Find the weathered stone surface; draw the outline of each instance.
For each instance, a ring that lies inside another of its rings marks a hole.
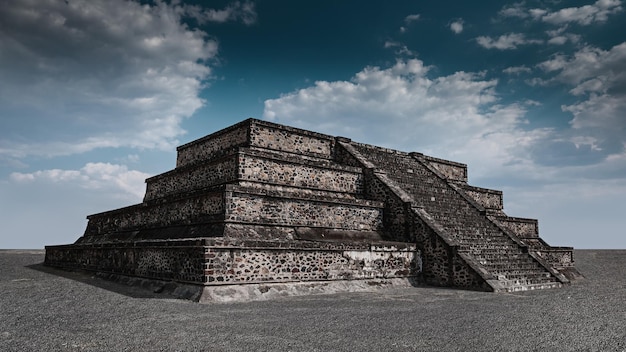
[[[471,186],[466,184],[462,184],[461,187],[465,193],[469,196],[481,206],[485,208],[485,209],[502,210],[503,206],[502,191],[494,190]]]
[[[340,282],[389,282],[423,281],[429,284],[492,291],[509,291],[557,287],[569,281],[562,273],[576,277],[571,248],[550,246],[538,237],[537,220],[508,217],[503,211],[502,192],[467,185],[467,165],[415,153],[409,153],[353,142],[347,138],[331,136],[249,118],[235,125],[179,147],[175,169],[147,179],[146,196],[141,204],[88,216],[89,222],[83,236],[72,245],[46,247],[46,265],[84,269],[112,275],[122,275],[148,279],[167,280],[205,287],[221,287],[239,285],[237,289],[209,289],[197,291],[194,295],[248,294],[262,288],[301,283]]]
[[[249,133],[250,129],[248,120],[240,123],[202,138],[178,147],[177,150],[177,159],[176,166],[177,168],[196,163],[217,158],[231,151],[236,147],[248,144],[249,140]]]
[[[428,156],[422,155],[425,161],[426,161],[446,178],[453,181],[458,181],[467,182],[467,165],[447,160],[432,157]]]
[[[146,241],[129,244],[72,245],[49,247],[46,253],[46,264],[56,266],[157,279],[166,279],[203,285],[333,280],[414,277],[420,270],[420,257],[415,245],[389,242],[310,242],[239,239],[203,239],[205,240]]]

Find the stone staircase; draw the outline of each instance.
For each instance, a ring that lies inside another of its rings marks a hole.
[[[385,179],[388,186],[403,191],[408,197],[412,208],[421,208],[421,218],[427,218],[428,222],[451,241],[458,256],[472,262],[471,265],[483,278],[494,291],[515,291],[558,287],[569,281],[540,258],[528,252],[528,247],[511,233],[497,224],[488,217],[484,208],[479,205],[456,184],[447,180],[436,168],[432,167],[423,155],[415,153],[405,153],[368,145],[351,142],[348,148],[359,161],[364,162],[364,167],[386,175]]]

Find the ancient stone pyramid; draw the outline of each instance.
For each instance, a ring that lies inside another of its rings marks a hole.
[[[467,165],[414,153],[407,153],[354,142],[347,138],[336,137],[253,119],[249,119],[179,147],[175,169],[147,179],[146,196],[141,204],[88,216],[86,232],[72,245],[46,246],[46,265],[105,273],[119,277],[130,277],[173,282],[199,288],[195,299],[210,300],[226,295],[261,296],[269,290],[311,292],[340,284],[345,290],[362,285],[396,285],[408,282],[492,291],[511,291],[559,287],[579,275],[573,265],[572,247],[550,247],[538,235],[537,220],[509,217],[503,212],[502,192],[467,185]]]

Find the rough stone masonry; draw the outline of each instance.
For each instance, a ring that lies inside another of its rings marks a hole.
[[[512,291],[560,287],[578,276],[570,247],[551,247],[539,237],[537,220],[509,217],[503,211],[502,192],[467,185],[467,165],[414,153],[408,153],[355,142],[347,138],[331,136],[254,119],[249,119],[177,148],[176,168],[146,180],[146,191],[143,203],[88,216],[86,232],[73,244],[46,247],[45,265],[92,271],[110,276],[173,283],[194,293],[189,297],[202,301],[264,299],[276,294],[301,294],[402,285],[423,284],[492,291]]]

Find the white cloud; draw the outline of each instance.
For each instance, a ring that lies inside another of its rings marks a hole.
[[[514,17],[524,19],[529,18],[555,25],[560,25],[572,23],[583,25],[589,25],[593,23],[600,23],[608,20],[609,15],[615,14],[623,10],[621,4],[621,0],[599,0],[591,5],[586,5],[579,7],[569,7],[553,11],[549,9],[539,8],[528,9],[523,2],[504,7],[499,12],[499,16],[504,17]]]
[[[573,128],[581,129],[586,128],[600,128],[606,139],[610,134],[616,138],[620,138],[622,142],[626,141],[626,96],[616,96],[608,94],[601,94],[599,95],[593,94],[590,98],[582,102],[570,105],[564,105],[563,109],[572,113],[575,117],[571,122]]]
[[[560,82],[575,86],[577,86],[591,79],[596,79],[600,77],[605,77],[604,91],[614,87],[621,91],[626,85],[626,42],[612,47],[609,51],[590,46],[586,46],[577,51],[573,56],[567,57],[563,55],[559,55],[552,59],[539,64],[539,66],[547,71],[559,71],[556,79]]]
[[[15,172],[10,175],[10,179],[14,182],[21,183],[30,183],[37,182],[57,184],[61,183],[78,187],[92,191],[99,190],[115,198],[125,199],[133,201],[141,200],[145,192],[144,180],[151,175],[135,170],[128,170],[127,166],[123,165],[106,163],[88,163],[79,170],[64,170],[58,169],[42,170],[30,173],[23,173]]]
[[[550,72],[560,70],[566,66],[567,62],[565,56],[561,54],[557,54],[551,59],[540,63],[536,66],[547,72]]]
[[[497,80],[486,79],[482,73],[457,72],[451,75],[432,78],[428,76],[430,68],[418,60],[399,61],[390,68],[369,67],[359,72],[349,81],[319,81],[313,86],[283,95],[279,98],[265,101],[264,117],[270,120],[332,134],[341,134],[357,140],[407,151],[414,150],[465,162],[471,162],[484,172],[502,164],[521,165],[530,163],[521,146],[529,145],[551,133],[548,129],[524,130],[526,105],[522,104],[500,105],[495,91]]]
[[[524,34],[520,33],[510,33],[508,34],[502,35],[495,39],[485,36],[481,36],[476,38],[477,43],[481,46],[487,49],[509,50],[516,49],[519,45],[538,44],[542,43],[542,40],[532,39],[527,39]]]
[[[405,22],[405,23],[409,24],[411,23],[419,20],[421,16],[419,15],[421,14],[413,14],[406,16],[404,20]]]
[[[510,17],[525,18],[530,17],[526,8],[524,8],[523,3],[516,3],[514,4],[503,7],[499,12],[499,15],[503,17]]]
[[[189,29],[182,21],[180,7],[159,2],[154,5],[142,5],[133,1],[47,1],[22,0],[5,3],[0,9],[0,53],[0,76],[4,77],[0,90],[0,129],[7,132],[0,144],[0,158],[18,158],[28,155],[67,155],[104,147],[171,148],[177,143],[176,138],[184,133],[180,125],[181,121],[195,112],[204,102],[198,95],[212,72],[206,63],[217,54],[217,42],[201,31]]]
[[[6,233],[23,234],[19,236],[0,236],[0,248],[41,248],[45,245],[73,243],[83,232],[87,223],[84,216],[141,202],[145,189],[144,180],[151,175],[135,170],[130,170],[124,165],[104,163],[89,163],[78,169],[51,169],[25,173],[12,173],[8,179],[0,180],[0,198],[7,201],[0,202],[0,220]]]
[[[526,66],[523,65],[521,66],[508,67],[501,72],[511,75],[519,75],[525,73],[529,73],[533,70]]]
[[[608,77],[604,76],[600,76],[588,79],[569,91],[570,93],[577,96],[583,95],[589,93],[601,93],[606,91],[606,89]]]
[[[565,44],[568,40],[568,38],[564,36],[557,36],[550,38],[548,41],[549,44],[560,45],[561,45]]]
[[[407,15],[404,19],[405,26],[401,26],[399,30],[401,32],[399,33],[404,33],[408,31],[408,30],[407,26],[414,22],[416,22],[420,20],[421,16],[420,14],[409,14],[411,15]]]
[[[459,34],[463,31],[464,27],[463,28],[464,22],[462,19],[458,19],[450,24],[450,28],[455,34]]]
[[[575,34],[566,32],[568,26],[566,25],[555,30],[547,30],[546,32],[550,38],[547,42],[554,45],[562,45],[568,42],[574,43],[578,43],[582,36]]]
[[[416,53],[415,53],[409,49],[406,45],[398,42],[390,41],[386,41],[384,44],[384,48],[394,48],[395,50],[395,54],[398,56],[416,56]]]
[[[528,11],[531,17],[535,19],[540,19],[540,18],[548,13],[548,10],[542,9],[530,9]]]
[[[593,175],[595,169],[604,164],[606,168],[626,171],[626,158],[611,157],[624,154],[625,135],[623,116],[626,116],[626,104],[598,95],[584,104],[574,104],[563,109],[574,114],[570,129],[531,128],[525,117],[530,108],[539,104],[533,100],[501,105],[496,89],[498,81],[485,78],[484,74],[461,72],[446,76],[430,77],[430,68],[418,60],[399,61],[390,68],[369,67],[359,72],[349,81],[318,81],[312,86],[282,95],[278,98],[265,101],[264,118],[278,122],[335,135],[343,135],[359,141],[406,151],[415,151],[462,162],[472,165],[471,177],[475,179],[498,179],[507,184],[545,182],[552,183],[561,178],[583,182],[584,175]],[[530,68],[521,66],[509,68],[507,73],[514,74],[528,72]],[[613,178],[614,172],[599,177]],[[564,63],[570,61],[563,56]]]
[[[237,21],[241,20],[244,24],[249,25],[256,23],[257,19],[257,14],[255,8],[255,4],[249,1],[243,2],[236,1],[219,10],[211,9],[206,9],[197,5],[193,5],[181,4],[179,8],[179,12],[195,19],[200,23],[213,22],[222,23],[230,21]]]
[[[545,82],[553,84],[561,84],[571,87],[569,92],[580,100],[574,103],[562,106],[563,111],[571,113],[573,117],[569,124],[574,128],[570,131],[572,140],[594,140],[593,145],[588,145],[592,150],[603,151],[602,155],[606,157],[611,154],[620,154],[625,153],[626,135],[626,77],[626,42],[607,50],[586,46],[569,56],[561,54],[537,65],[547,72],[554,74],[549,78],[545,78]]]
[[[598,0],[592,5],[585,5],[581,7],[573,7],[561,9],[553,12],[546,11],[542,13],[537,12],[536,17],[547,23],[558,25],[568,23],[576,23],[582,25],[589,25],[593,23],[604,22],[607,20],[609,15],[617,13],[623,10],[620,0]]]

